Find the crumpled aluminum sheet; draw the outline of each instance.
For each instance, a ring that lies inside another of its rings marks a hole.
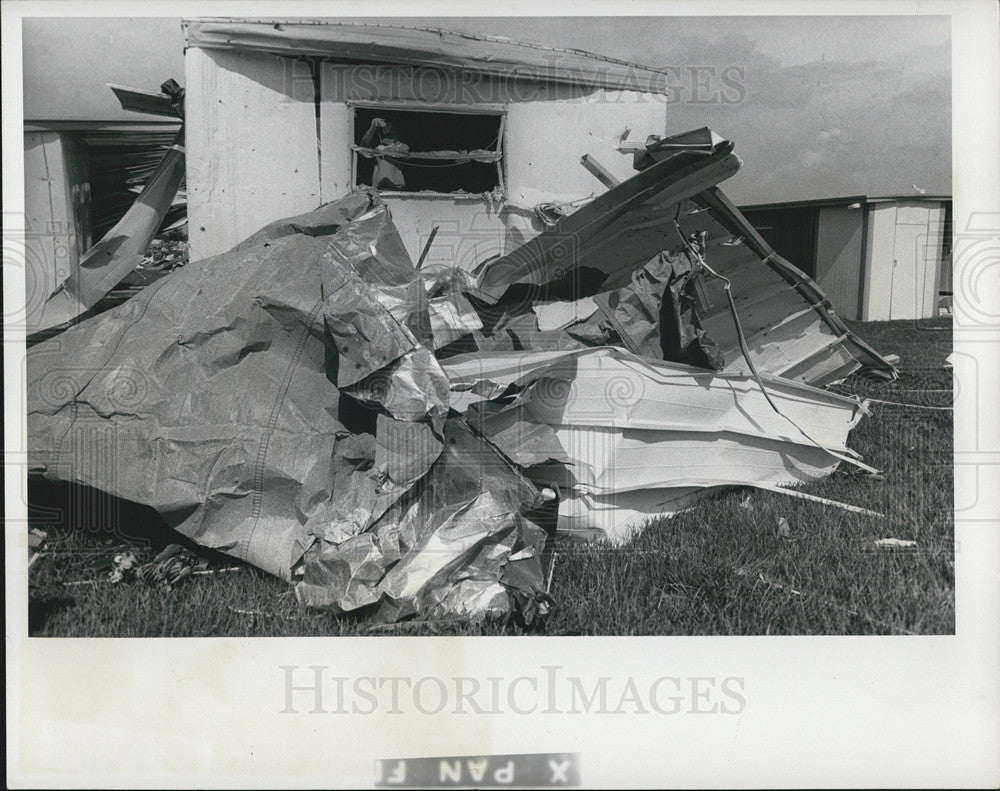
[[[301,601],[341,612],[379,603],[384,618],[421,613],[477,618],[510,614],[534,615],[546,608],[540,557],[546,535],[525,515],[538,503],[538,489],[460,418],[448,418],[448,379],[432,353],[433,337],[424,282],[408,258],[386,208],[374,195],[354,194],[305,215],[274,223],[223,255],[186,265],[125,303],[30,349],[28,357],[29,464],[47,477],[91,486],[157,509],[167,522],[202,545],[218,549],[295,583]]]
[[[168,523],[201,544],[227,552],[292,582],[301,603],[342,613],[366,608],[386,620],[410,617],[482,619],[516,614],[528,621],[549,611],[542,564],[548,535],[539,525],[544,504],[557,491],[558,530],[624,540],[648,517],[680,510],[721,485],[782,486],[822,477],[853,456],[846,437],[866,409],[861,402],[765,373],[766,399],[757,379],[744,373],[713,370],[721,360],[698,318],[694,262],[684,253],[658,254],[614,288],[575,302],[572,282],[545,305],[535,304],[528,285],[507,300],[485,299],[470,276],[457,270],[416,271],[382,202],[363,192],[266,227],[228,253],[181,268],[128,302],[29,350],[29,463],[49,477],[92,486],[157,509]]]
[[[632,271],[629,284],[616,289],[607,290],[571,303],[557,302],[532,310],[537,320],[537,335],[533,336],[522,327],[519,337],[526,349],[571,348],[574,340],[585,346],[620,346],[641,357],[653,360],[666,360],[719,370],[725,367],[725,358],[702,326],[697,307],[695,264],[688,252],[672,254],[661,252],[644,265]],[[561,343],[553,342],[561,331],[572,341]]]
[[[379,603],[384,618],[400,618],[418,612],[428,617],[466,617],[479,619],[509,613],[511,601],[501,593],[520,596],[524,609],[545,608],[541,560],[546,534],[524,515],[542,504],[537,488],[459,417],[444,422],[441,452],[426,477],[368,530],[337,542],[320,535],[305,556],[296,596],[307,605],[341,611]]]

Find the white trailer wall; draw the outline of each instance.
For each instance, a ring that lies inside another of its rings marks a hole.
[[[193,260],[224,252],[271,221],[313,209],[321,203],[319,180],[319,157],[313,83],[306,64],[271,54],[245,51],[208,51],[189,47],[185,57],[186,168],[190,252]]]
[[[498,107],[506,112],[504,148],[506,203],[468,195],[397,194],[385,197],[409,253],[416,260],[433,226],[440,226],[426,263],[470,267],[487,257],[509,251],[542,229],[531,210],[540,201],[574,201],[606,190],[579,162],[588,153],[621,180],[633,175],[632,158],[615,150],[624,130],[632,129],[628,139],[644,141],[648,134],[665,134],[666,97],[636,92],[492,79],[476,74],[449,75],[434,69],[322,63],[319,70],[320,100],[317,107],[307,64],[264,53],[207,51],[190,47],[186,53],[187,180],[191,253],[194,258],[220,253],[271,221],[343,196],[351,189],[352,102],[406,103],[445,113],[454,105]]]
[[[606,188],[579,163],[583,154],[590,154],[622,181],[634,174],[631,157],[615,149],[625,129],[631,129],[630,140],[644,140],[648,134],[664,134],[666,123],[666,97],[632,91],[618,91],[524,81],[501,81],[478,75],[453,75],[430,69],[365,65],[353,66],[325,63],[322,68],[321,95],[322,194],[325,201],[344,195],[351,185],[352,102],[385,102],[441,112],[479,107],[506,112],[503,153],[506,191],[505,205],[481,197],[420,194],[394,195],[385,198],[410,254],[416,260],[434,226],[440,227],[426,260],[426,265],[457,265],[468,269],[488,257],[509,252],[542,229],[532,218],[532,208],[543,201],[567,202],[602,193]]]

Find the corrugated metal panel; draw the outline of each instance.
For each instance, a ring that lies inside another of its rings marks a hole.
[[[90,174],[92,238],[99,239],[122,218],[135,201],[138,192],[147,182],[176,137],[177,127],[162,130],[130,132],[93,130],[82,134],[82,139],[87,145],[90,162]],[[183,181],[178,195],[163,224],[170,225],[186,213],[186,194]]]
[[[737,309],[744,334],[748,341],[763,332],[773,331],[783,337],[782,324],[789,318],[807,313],[815,318],[815,312],[805,305],[797,292],[785,284],[761,288],[756,293],[757,300],[737,302]],[[723,346],[729,360],[742,357],[729,303],[725,302],[703,318],[702,324],[711,337]]]
[[[479,286],[485,295],[497,300],[515,283],[543,285],[573,269],[592,268],[609,275],[604,285],[611,289],[627,282],[631,273],[664,248],[664,240],[672,235],[679,243],[670,212],[659,212],[659,225],[643,234],[625,232],[636,210],[654,204],[675,205],[736,173],[740,164],[729,142],[708,157],[685,152],[652,166],[598,197],[541,234],[507,255],[488,263],[479,274]],[[621,234],[612,255],[605,254],[604,246],[608,239]]]
[[[184,173],[184,151],[178,133],[178,142],[169,148],[134,202],[119,222],[81,258],[79,265],[60,288],[49,295],[45,302],[28,313],[28,334],[41,332],[73,320],[93,306],[137,266],[143,253],[167,215]]]
[[[801,297],[816,313],[827,330],[839,339],[839,345],[849,352],[852,362],[844,365],[834,373],[828,373],[826,364],[802,372],[795,377],[802,381],[818,384],[836,380],[860,368],[889,377],[896,377],[896,369],[871,347],[851,331],[833,309],[825,294],[813,280],[773,251],[720,190],[714,186],[696,198],[710,209],[713,218],[740,238],[759,257],[760,265],[766,265],[779,274],[784,281],[794,286]],[[838,357],[838,344],[828,346],[822,357],[823,361]],[[818,349],[827,343],[819,334],[814,340]],[[781,370],[771,370],[771,373],[788,374]],[[734,281],[734,292],[738,291],[738,282]]]

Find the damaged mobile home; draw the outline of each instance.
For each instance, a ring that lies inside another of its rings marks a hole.
[[[891,378],[895,368],[844,326],[814,282],[768,247],[717,186],[741,166],[732,143],[705,129],[630,146],[627,175],[618,164],[592,198],[568,207],[582,168],[578,149],[546,180],[541,208],[491,214],[509,241],[515,228],[531,228],[530,238],[463,259],[450,246],[415,245],[422,232],[407,195],[347,181],[338,194],[295,195],[304,214],[261,224],[240,241],[233,229],[282,205],[276,195],[285,186],[267,152],[219,150],[216,165],[233,179],[214,183],[210,210],[206,182],[188,173],[193,227],[205,227],[201,250],[212,254],[177,270],[124,303],[30,349],[28,375],[30,464],[35,472],[152,506],[182,534],[289,580],[303,603],[340,612],[373,607],[382,618],[538,616],[548,610],[545,557],[553,531],[623,541],[652,516],[676,512],[722,486],[752,486],[780,491],[831,473],[841,463],[869,469],[848,446],[848,434],[866,412],[863,402],[821,388],[860,369]],[[189,23],[189,100],[210,85],[225,102],[260,107],[243,73],[262,57],[334,54],[342,59],[432,63],[458,85],[469,68],[504,77],[511,94],[522,79],[552,88],[587,71],[571,60],[550,78],[532,57],[471,60],[456,43],[417,47],[408,33],[387,32],[384,50],[345,35],[341,27]],[[507,176],[498,201],[530,194],[512,165],[469,159]],[[460,216],[463,197],[435,195],[462,233],[475,237],[477,211]],[[189,138],[216,134],[219,127],[201,117],[188,105]],[[255,200],[258,162],[266,160],[272,203]],[[512,103],[498,130],[500,151],[515,127]],[[351,140],[352,104],[340,109]],[[470,143],[458,153],[488,151],[488,146]],[[346,145],[345,162],[367,152]],[[408,183],[407,159],[395,160]],[[568,194],[556,196],[564,175]]]
[[[631,175],[631,160],[616,150],[627,127],[632,141],[663,133],[667,126],[666,74],[633,64],[573,51],[544,48],[501,39],[389,25],[303,22],[262,22],[199,19],[185,21],[187,48],[185,55],[190,242],[193,259],[222,253],[266,224],[373,184],[374,154],[370,144],[384,142],[382,131],[362,146],[375,117],[390,123],[400,144],[387,157],[405,176],[401,185],[381,191],[409,255],[415,262],[435,225],[440,228],[425,263],[469,268],[492,255],[508,253],[538,232],[535,206],[589,199],[605,187],[580,165],[580,157],[590,154],[620,180]]]

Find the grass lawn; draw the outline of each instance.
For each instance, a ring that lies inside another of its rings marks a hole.
[[[802,491],[881,512],[885,517],[868,516],[765,491],[745,489],[726,491],[671,519],[655,520],[629,545],[614,549],[599,545],[557,546],[551,588],[557,607],[545,623],[531,631],[543,634],[731,635],[792,634],[948,634],[954,631],[954,579],[952,431],[952,374],[944,364],[951,347],[951,319],[915,322],[878,322],[853,325],[878,351],[900,355],[900,379],[890,384],[855,376],[835,388],[895,404],[871,403],[872,413],[851,434],[850,445],[883,474],[878,478],[842,470]],[[124,550],[121,533],[44,524],[42,512],[34,512],[47,536],[46,553],[31,566],[29,627],[33,636],[260,636],[402,634],[516,634],[524,631],[515,625],[404,624],[378,629],[367,616],[335,616],[303,609],[286,583],[221,556],[210,556],[210,568],[226,570],[190,577],[172,589],[136,583],[107,583],[113,557]],[[123,515],[125,531],[147,542],[133,545],[146,556],[177,538],[149,528],[142,511]],[[885,537],[917,541],[916,549],[877,549],[872,542]],[[790,524],[791,539],[777,535],[779,516]]]

